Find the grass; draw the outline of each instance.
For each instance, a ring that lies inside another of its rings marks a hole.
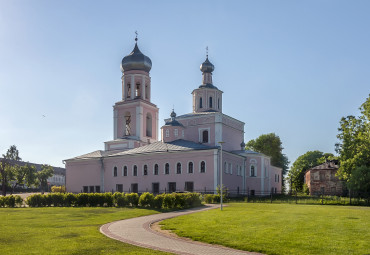
[[[234,203],[224,207],[224,211],[212,210],[165,220],[162,224],[162,228],[171,230],[180,236],[203,242],[222,245],[242,250],[259,252],[269,254],[370,254],[370,207],[356,207],[283,204],[247,203]]]
[[[127,244],[108,238],[99,232],[100,225],[117,220],[159,213],[155,210],[143,209],[119,208],[13,208],[2,208],[0,211],[0,250],[2,255],[9,254],[116,254],[169,254],[162,252],[141,248]]]

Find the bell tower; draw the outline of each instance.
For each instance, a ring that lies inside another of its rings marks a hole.
[[[202,79],[202,84],[196,89],[192,91],[193,99],[193,113],[202,112],[222,112],[222,94],[223,92],[213,85],[212,77],[212,73],[214,70],[214,65],[209,61],[208,56],[208,46],[207,51],[206,60],[201,64],[200,69],[202,73],[203,78]]]
[[[114,140],[110,142],[106,142],[106,149],[110,150],[114,148],[120,149],[125,148],[135,148],[158,140],[157,134],[158,132],[158,109],[156,105],[151,102],[151,79],[149,73],[151,69],[152,65],[150,58],[145,55],[140,51],[137,43],[138,39],[136,33],[135,46],[131,53],[124,57],[121,62],[122,82],[122,100],[118,102],[113,106],[114,114],[114,132],[113,136]],[[116,141],[117,145],[112,147],[110,143]],[[119,146],[124,141],[126,145]]]

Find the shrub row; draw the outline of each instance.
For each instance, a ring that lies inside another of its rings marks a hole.
[[[51,192],[56,193],[65,193],[66,191],[66,189],[64,185],[62,186],[52,186],[51,188]]]
[[[176,208],[180,209],[193,207],[201,205],[201,195],[198,193],[182,193],[162,194],[155,196],[147,191],[140,196],[136,193],[123,193],[117,192],[115,193],[82,193],[78,194],[68,193],[51,193],[46,195],[38,194],[30,195],[25,202],[31,207],[60,206],[65,206],[94,207],[101,206],[110,207],[114,206],[119,207],[135,207],[139,206],[143,207],[163,209],[172,209]]]
[[[220,203],[220,197],[221,199],[220,195],[214,194],[205,194],[204,197],[204,202],[209,204],[213,204]]]
[[[8,196],[0,196],[0,207],[10,207],[21,206],[23,202],[23,199],[18,195],[12,195]]]

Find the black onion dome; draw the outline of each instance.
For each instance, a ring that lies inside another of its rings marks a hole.
[[[170,115],[171,118],[175,118],[176,117],[176,113],[173,111],[175,110],[173,110]]]
[[[126,71],[135,70],[142,70],[147,72],[151,71],[152,63],[149,57],[145,56],[139,49],[136,42],[135,46],[132,52],[128,55],[123,58],[121,64],[121,70],[122,72]]]
[[[212,73],[214,70],[214,66],[208,59],[208,55],[206,59],[202,64],[201,63],[200,69],[204,74],[204,72],[208,73]]]

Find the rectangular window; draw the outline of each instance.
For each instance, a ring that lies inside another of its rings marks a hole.
[[[94,193],[94,186],[89,186],[89,191],[90,193]]]
[[[121,184],[116,184],[116,191],[119,192],[123,192],[123,185]]]
[[[134,193],[138,193],[138,184],[136,183],[132,183],[131,186],[131,192]]]
[[[88,186],[83,186],[83,191],[84,193],[88,193]]]
[[[166,129],[165,132],[166,137],[169,137],[169,129]]]
[[[169,182],[168,185],[168,191],[169,193],[176,192],[176,182]]]
[[[178,129],[175,129],[174,132],[174,136],[177,137],[178,137]]]
[[[159,194],[159,183],[152,183],[152,193],[155,194]]]
[[[98,193],[100,193],[100,186],[95,186],[95,191]]]
[[[192,182],[185,182],[185,191],[192,192],[194,191],[194,183]]]
[[[325,173],[324,172],[320,172],[320,181],[324,181],[325,179]]]

